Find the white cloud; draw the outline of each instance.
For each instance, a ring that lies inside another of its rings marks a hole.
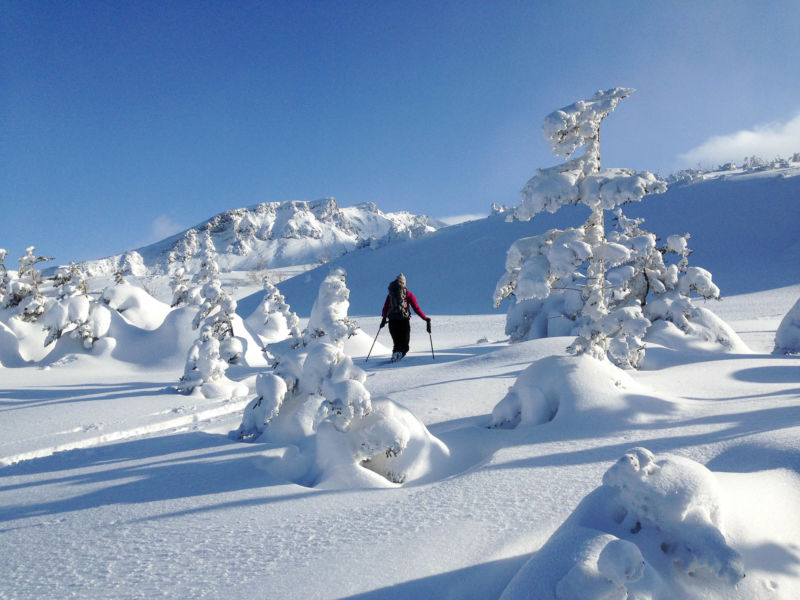
[[[182,225],[177,223],[168,216],[164,215],[160,215],[156,217],[151,225],[150,237],[155,241],[159,241],[175,234],[186,228]]]
[[[481,219],[485,218],[488,215],[484,214],[467,214],[463,215],[458,215],[445,217],[441,217],[438,219],[448,225],[453,225],[469,221]]]
[[[705,167],[713,167],[729,162],[741,163],[745,157],[756,156],[767,160],[777,158],[787,158],[800,151],[800,113],[787,123],[772,123],[758,126],[751,130],[743,130],[727,135],[712,137],[699,146],[679,156],[681,163],[691,166],[699,164]]]

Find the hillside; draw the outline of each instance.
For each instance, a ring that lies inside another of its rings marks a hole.
[[[690,232],[691,264],[710,270],[724,297],[790,285],[800,281],[800,164],[793,167],[754,172],[715,171],[693,179],[673,182],[665,194],[648,196],[639,204],[625,206],[626,215],[646,218],[644,227],[663,237],[676,233]],[[499,215],[444,228],[430,235],[381,248],[350,253],[281,284],[280,288],[295,311],[307,317],[313,303],[315,289],[332,267],[340,266],[347,271],[351,294],[351,313],[359,315],[378,314],[382,306],[387,283],[400,271],[407,275],[410,288],[417,296],[424,311],[431,314],[484,314],[494,312],[491,295],[503,270],[507,248],[519,237],[534,235],[555,227],[562,228],[580,225],[589,213],[577,207],[568,207],[555,214],[541,214],[528,223],[507,222]],[[260,301],[260,292],[240,302],[239,313],[246,317]]]

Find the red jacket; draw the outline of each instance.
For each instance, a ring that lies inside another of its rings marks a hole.
[[[415,297],[413,293],[406,289],[406,298],[409,305],[424,321],[428,319],[419,306]],[[388,310],[390,306],[390,297],[391,296],[387,295],[382,311],[382,317],[386,318]]]

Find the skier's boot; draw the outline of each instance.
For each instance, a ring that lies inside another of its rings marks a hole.
[[[391,362],[396,362],[403,358],[403,353],[399,352],[394,352],[391,358]]]

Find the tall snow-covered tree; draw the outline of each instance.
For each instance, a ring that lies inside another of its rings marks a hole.
[[[720,295],[708,272],[688,265],[687,236],[670,236],[666,246],[657,247],[655,236],[641,228],[642,220],[626,219],[620,206],[666,190],[666,184],[651,173],[616,168],[601,170],[600,153],[600,126],[604,118],[634,90],[617,88],[595,93],[591,98],[557,110],[545,119],[543,130],[555,154],[569,159],[579,147],[585,147],[584,154],[552,168],[540,169],[521,192],[522,202],[513,217],[525,221],[544,211],[555,212],[566,205],[585,205],[591,214],[582,227],[556,230],[516,241],[508,251],[505,274],[499,281],[494,295],[497,306],[507,297],[515,298],[508,314],[507,331],[515,340],[553,335],[577,335],[569,349],[599,358],[608,357],[621,367],[637,367],[644,355],[643,337],[655,317],[670,320],[685,331],[697,332],[691,320],[704,323],[706,335],[724,342],[731,332],[709,315],[692,305],[689,295],[695,291],[705,298],[715,298]],[[610,210],[616,215],[617,231],[606,234],[606,213]],[[666,266],[662,256],[669,253],[679,256],[677,264]],[[657,298],[659,302],[651,306],[647,300]]]
[[[312,340],[322,340],[339,346],[358,329],[357,323],[350,319],[347,314],[349,306],[349,290],[346,285],[346,274],[343,269],[337,268],[323,280],[320,286],[317,299],[315,300],[307,326],[303,333],[304,344],[308,345]]]
[[[223,376],[228,364],[236,363],[242,355],[244,349],[240,340],[234,336],[233,325],[236,303],[223,289],[219,276],[219,269],[215,259],[216,251],[208,230],[206,230],[202,247],[201,267],[195,279],[195,287],[200,286],[199,295],[202,302],[192,322],[193,328],[199,330],[200,336],[189,351],[179,390],[189,392],[199,385],[220,380]],[[189,295],[194,295],[190,290]]]

